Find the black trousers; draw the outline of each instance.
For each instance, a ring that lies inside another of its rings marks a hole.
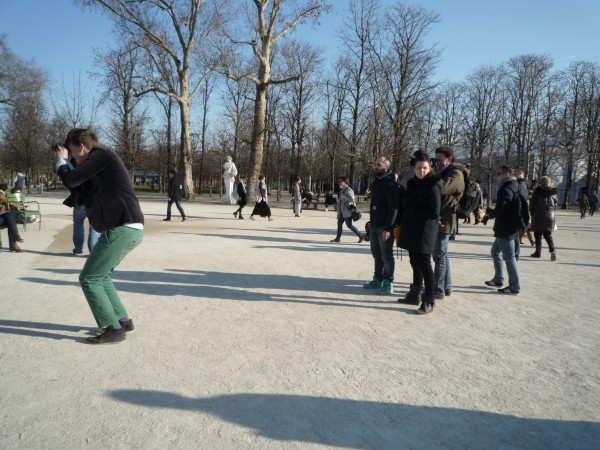
[[[419,287],[425,284],[424,297],[429,302],[433,302],[435,278],[431,260],[431,254],[409,251],[409,258],[413,271],[413,286]]]
[[[548,231],[542,232],[534,232],[535,243],[536,247],[536,253],[541,255],[542,241],[542,234],[547,244],[550,252],[554,252],[555,248],[553,240],[552,232]]]
[[[15,216],[14,211],[7,211],[7,212],[0,214],[0,228],[8,228],[9,243],[12,244],[16,241],[15,237],[18,233],[17,225]]]

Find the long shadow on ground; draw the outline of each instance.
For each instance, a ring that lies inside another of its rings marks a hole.
[[[161,272],[119,271],[112,274],[118,291],[139,293],[151,296],[181,296],[242,301],[259,301],[284,302],[324,306],[363,308],[398,311],[413,314],[414,308],[403,308],[396,301],[397,296],[381,297],[372,291],[364,290],[359,282],[333,278],[315,278],[286,275],[256,274],[171,269]],[[79,286],[78,282],[34,277],[25,277],[21,280],[42,284]],[[75,276],[80,272],[76,269],[43,268],[39,271]],[[265,290],[277,290],[280,292],[256,292]],[[337,295],[319,296],[319,292]],[[402,284],[398,282],[398,289],[402,290]]]
[[[592,422],[523,418],[510,415],[459,409],[296,395],[242,393],[202,398],[192,398],[169,392],[140,390],[115,390],[108,393],[110,397],[118,401],[150,408],[164,408],[210,414],[243,427],[254,430],[256,434],[277,441],[296,441],[337,447],[367,449],[396,448],[521,448],[538,449],[555,448],[586,449],[597,448],[600,441],[600,423]]]

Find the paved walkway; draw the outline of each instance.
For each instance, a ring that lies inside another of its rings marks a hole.
[[[458,240],[450,244],[455,292],[427,316],[417,316],[413,308],[363,290],[361,284],[372,277],[372,261],[368,246],[346,230],[339,245],[328,242],[335,235],[335,213],[310,210],[295,219],[286,199],[274,208],[274,222],[233,219],[233,208],[206,198],[183,204],[190,220],[162,222],[167,207],[164,197],[144,195],[141,204],[146,217],[145,242],[125,259],[113,276],[137,328],[123,344],[91,346],[84,339],[96,326],[76,280],[85,258],[72,255],[70,210],[61,205],[62,197],[47,193],[40,199],[45,216],[41,232],[33,226],[23,233],[25,254],[1,253],[2,292],[0,308],[0,449],[85,448],[379,448],[600,448],[600,296],[598,286],[600,259],[600,216],[580,220],[576,211],[558,211],[558,261],[551,263],[546,247],[541,260],[523,257],[519,264],[523,279],[521,296],[502,296],[482,284],[493,275],[490,253],[492,226],[463,226]],[[412,277],[406,254],[396,261],[396,293],[405,293]]]

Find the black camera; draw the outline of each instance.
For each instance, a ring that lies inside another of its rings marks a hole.
[[[52,144],[50,148],[52,152],[57,152],[59,150],[59,146],[65,147],[66,149],[66,145],[62,143],[57,143],[59,142]]]

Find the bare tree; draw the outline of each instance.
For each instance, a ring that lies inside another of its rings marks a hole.
[[[463,119],[464,127],[464,133],[470,152],[470,162],[477,167],[483,169],[484,165],[484,153],[487,149],[487,164],[488,186],[492,185],[491,173],[495,162],[495,145],[503,104],[503,95],[502,85],[504,77],[504,72],[500,66],[483,66],[474,70],[467,78],[466,100]]]
[[[349,16],[345,19],[343,28],[340,34],[344,56],[342,61],[347,77],[351,80],[348,84],[348,107],[350,115],[350,135],[348,140],[350,145],[349,166],[349,183],[353,186],[355,174],[355,161],[364,129],[361,120],[365,114],[363,108],[368,95],[369,73],[372,69],[368,55],[374,31],[379,26],[377,4],[376,0],[352,0],[349,5]]]
[[[541,123],[537,121],[535,115],[538,110],[543,92],[552,64],[551,59],[545,55],[532,55],[528,54],[512,58],[507,62],[507,76],[506,91],[508,112],[512,129],[510,133],[511,138],[509,142],[514,142],[516,153],[516,164],[529,168],[531,148],[539,138],[539,128]]]
[[[302,44],[296,41],[292,41],[283,46],[283,55],[291,72],[298,75],[297,79],[292,80],[286,87],[287,94],[284,112],[288,126],[291,156],[291,163],[289,175],[290,183],[290,190],[294,178],[301,175],[301,165],[307,129],[317,96],[317,69],[322,63],[321,55],[322,50],[308,44]]]
[[[97,66],[103,68],[103,72],[99,74],[106,89],[104,99],[108,103],[111,114],[111,128],[109,132],[115,145],[115,149],[124,162],[133,179],[135,166],[139,159],[142,148],[141,143],[143,139],[142,129],[146,120],[144,111],[140,111],[140,103],[142,98],[136,95],[136,68],[140,62],[142,50],[138,48],[131,48],[125,47],[118,50],[110,50],[98,54],[96,58]]]
[[[38,91],[46,85],[47,81],[47,75],[32,61],[27,61],[23,60],[13,53],[7,45],[5,37],[0,34],[0,106],[6,107],[15,105],[18,100],[29,93]]]
[[[396,162],[406,160],[410,151],[407,144],[407,137],[414,118],[419,108],[436,86],[432,79],[440,54],[435,45],[427,46],[425,39],[432,26],[439,21],[439,16],[435,13],[418,6],[408,6],[398,3],[386,11],[382,28],[374,38],[372,52],[377,68],[381,73],[381,84],[379,88],[384,90],[382,97],[387,96],[389,101],[385,103],[386,113],[394,131],[394,143],[392,159]]]
[[[226,10],[226,5],[222,1],[194,0],[183,2],[176,0],[149,0],[145,1],[111,0],[77,0],[80,4],[96,6],[113,18],[125,40],[130,41],[146,52],[146,62],[139,67],[140,87],[137,96],[152,92],[175,98],[179,106],[181,129],[179,171],[183,178],[185,194],[187,198],[194,198],[192,164],[190,104],[203,82],[214,70],[213,52],[208,48],[215,31],[221,27],[222,21],[221,11]],[[176,83],[172,82],[172,73],[177,73]]]
[[[232,43],[237,46],[249,46],[258,64],[257,72],[234,73],[228,56],[223,55],[224,72],[227,77],[237,81],[248,80],[255,84],[254,120],[251,147],[251,168],[249,190],[252,191],[255,186],[262,167],[264,147],[266,115],[266,107],[268,87],[272,84],[284,84],[298,77],[294,75],[284,79],[272,79],[272,53],[277,42],[295,28],[299,23],[308,19],[316,19],[327,9],[322,0],[252,0],[255,10],[252,14],[249,7],[246,11],[246,18],[248,25],[248,39],[239,39],[234,36],[238,33],[230,32]]]

